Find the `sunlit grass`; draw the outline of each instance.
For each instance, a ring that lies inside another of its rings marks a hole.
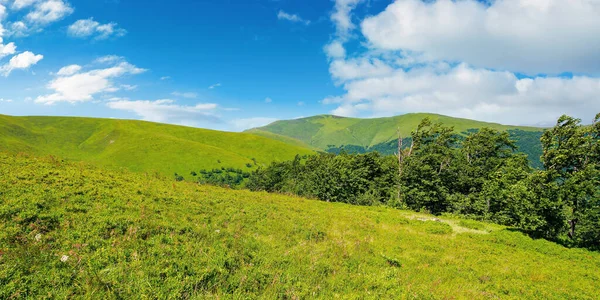
[[[55,155],[75,161],[85,161],[108,167],[119,168],[123,167],[133,171],[156,172],[170,177],[176,172],[190,180],[190,171],[228,167],[247,169],[246,164],[267,165],[274,161],[293,159],[296,154],[312,154],[313,150],[250,134],[225,132],[171,125],[129,120],[61,117],[13,117],[0,115],[0,151],[8,151],[14,153],[25,152],[40,155]]]
[[[352,298],[479,299],[498,298],[521,299],[596,299],[600,289],[600,254],[579,249],[568,249],[544,240],[534,240],[518,232],[496,225],[443,217],[436,221],[433,216],[381,207],[363,207],[309,200],[287,196],[231,190],[188,183],[178,183],[149,174],[105,170],[78,163],[68,163],[55,159],[0,154],[0,298],[57,298],[80,297],[109,299],[114,298],[189,298],[198,297],[233,298]]]

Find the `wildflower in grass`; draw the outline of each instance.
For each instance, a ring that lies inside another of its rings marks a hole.
[[[64,255],[63,255],[60,260],[61,262],[66,263],[68,261],[69,257],[70,256]]]
[[[42,238],[42,234],[38,233],[39,234],[36,234],[34,238],[36,242],[40,242]]]

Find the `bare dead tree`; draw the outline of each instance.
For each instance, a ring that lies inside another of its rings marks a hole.
[[[402,194],[401,196],[402,184],[401,180],[403,173],[404,161],[409,157],[411,156],[413,151],[414,145],[414,138],[411,142],[411,145],[408,151],[403,150],[404,146],[403,140],[399,126],[397,130],[398,138],[398,149],[397,154],[399,166],[398,164],[399,179],[400,178],[399,182],[398,191],[398,200],[402,202]]]

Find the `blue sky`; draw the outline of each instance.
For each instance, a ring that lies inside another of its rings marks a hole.
[[[600,109],[600,41],[600,3],[595,0],[580,0],[579,7],[566,0],[461,1],[371,0],[302,1],[298,0],[156,1],[110,0],[87,1],[63,0],[0,0],[0,22],[2,26],[0,53],[0,113],[12,115],[58,115],[127,118],[237,131],[276,120],[329,113],[346,116],[375,117],[414,112],[431,112],[510,124],[549,124],[563,112],[588,120]]]

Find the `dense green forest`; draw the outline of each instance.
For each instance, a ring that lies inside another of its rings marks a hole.
[[[519,129],[509,129],[508,132],[516,147],[517,151],[526,154],[532,167],[539,169],[543,167],[543,165],[540,160],[542,153],[542,145],[540,141],[543,131],[527,131]],[[391,140],[391,141],[380,143],[373,146],[345,145],[340,146],[328,145],[328,147],[325,151],[329,153],[338,154],[344,152],[350,154],[361,154],[373,152],[377,152],[383,155],[395,155],[398,151],[398,147],[397,140]],[[457,134],[457,139],[462,139],[470,133],[478,131],[480,129],[471,129],[461,134]],[[410,147],[411,137],[405,139],[406,143],[403,148]]]
[[[249,189],[292,194],[329,201],[366,205],[384,204],[389,206],[439,214],[450,213],[520,228],[535,236],[556,240],[568,245],[600,250],[600,132],[599,113],[592,126],[583,126],[580,120],[565,116],[561,117],[554,128],[548,130],[540,137],[541,169],[532,168],[524,154],[518,152],[519,147],[513,139],[516,134],[525,135],[522,146],[534,145],[537,133],[509,132],[486,128],[468,131],[464,137],[456,134],[454,128],[425,118],[411,134],[411,139],[401,140],[399,156],[386,156],[375,153],[352,155],[342,151],[338,154],[321,154],[302,159],[298,156],[292,161],[276,163],[256,171],[247,184]]]

